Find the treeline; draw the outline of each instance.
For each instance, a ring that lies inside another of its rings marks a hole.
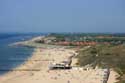
[[[51,33],[48,35],[57,36],[80,36],[78,37],[83,36],[89,36],[93,37],[101,35],[106,36],[110,36],[121,37],[125,37],[125,33]]]
[[[62,41],[75,42],[95,42],[103,44],[101,43],[107,43],[115,45],[124,44],[125,42],[125,34],[120,33],[122,34],[119,33],[115,34],[98,33],[64,33],[66,34],[62,33],[58,34],[60,33],[53,33],[48,36],[52,36],[56,37],[57,42],[58,41]]]
[[[103,36],[110,36],[121,37],[125,37],[125,33],[52,33],[48,35],[55,36],[76,36],[80,37],[85,36],[89,36],[93,37],[102,35]]]

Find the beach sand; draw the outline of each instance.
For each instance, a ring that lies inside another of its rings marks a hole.
[[[49,70],[48,67],[50,64],[51,63],[55,62],[58,63],[62,61],[68,57],[71,56],[72,53],[75,53],[75,51],[74,49],[56,48],[49,48],[45,49],[41,48],[36,48],[31,58],[30,58],[23,64],[14,69],[14,71],[11,71],[5,74],[0,76],[0,83],[102,83],[103,73],[104,72],[100,69],[95,69],[83,70],[82,68],[78,67],[73,67],[72,69],[66,70]],[[110,83],[114,83],[115,81],[116,74],[113,72],[111,72],[109,78],[111,79],[107,82]],[[75,64],[77,61],[78,60],[74,58],[73,61],[72,66],[76,66]]]

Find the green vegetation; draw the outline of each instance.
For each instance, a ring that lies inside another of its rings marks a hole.
[[[110,34],[106,33],[108,34],[104,33],[61,33],[63,34],[59,33],[61,34],[57,33],[53,33],[48,36],[51,36],[56,37],[57,42],[58,41],[62,41],[75,42],[83,41],[84,42],[93,42],[91,41],[96,42],[101,43],[101,44],[105,42],[106,44],[106,42],[110,44],[115,45],[124,44],[125,42],[125,34],[120,33],[122,34],[118,33],[114,34]]]
[[[81,50],[79,53],[78,60],[78,64],[82,66],[84,66],[88,64],[90,64],[94,67],[96,66],[103,67],[107,67],[112,68],[119,73],[120,77],[117,79],[121,80],[117,83],[125,83],[125,45],[119,45],[115,46],[111,45],[95,45],[97,46],[93,46],[85,50]]]

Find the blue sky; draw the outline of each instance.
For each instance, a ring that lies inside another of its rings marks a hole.
[[[125,1],[123,0],[0,0],[0,32],[125,32]]]

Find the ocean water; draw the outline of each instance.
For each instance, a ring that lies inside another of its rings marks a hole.
[[[29,39],[35,36],[36,36],[38,35],[28,34],[0,34],[0,75],[7,73],[8,71],[18,66],[23,63],[24,63],[24,61],[28,59],[28,56],[29,58],[32,54],[33,50],[33,48],[31,48],[20,46],[9,46],[9,44],[11,44],[15,42]]]

